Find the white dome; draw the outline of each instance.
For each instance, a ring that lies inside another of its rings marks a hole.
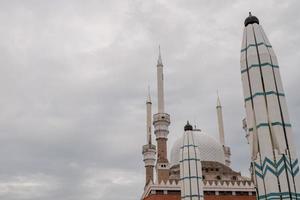
[[[222,145],[209,135],[201,131],[195,131],[194,133],[195,139],[195,143],[198,147],[199,148],[200,156],[201,161],[213,161],[225,164],[225,157]],[[182,135],[179,139],[177,139],[172,147],[171,152],[171,166],[173,166],[177,164],[179,164],[180,158],[180,149],[182,145],[183,137]]]

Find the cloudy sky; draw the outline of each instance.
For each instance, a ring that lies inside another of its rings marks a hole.
[[[244,174],[248,174],[249,154],[241,123],[244,113],[239,61],[243,22],[249,11],[258,17],[268,36],[278,57],[292,124],[296,135],[296,143],[300,144],[300,98],[298,90],[300,75],[300,33],[300,0],[280,1],[264,0],[239,1],[201,0],[182,1],[176,0],[160,0],[146,1],[140,0],[106,1],[28,0],[24,1],[0,0],[0,199],[11,200],[138,200],[144,187],[144,171],[141,152],[141,147],[145,142],[145,100],[147,85],[150,85],[155,113],[156,109],[156,64],[159,44],[161,44],[165,75],[166,111],[171,114],[172,123],[169,136],[169,147],[182,133],[184,123],[188,120],[216,138],[217,136],[216,116],[215,109],[217,89],[222,100],[226,135],[226,143],[232,147],[232,167]]]

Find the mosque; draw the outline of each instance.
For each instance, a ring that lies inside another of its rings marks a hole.
[[[183,135],[175,141],[171,148],[170,160],[167,156],[167,143],[169,132],[168,128],[171,122],[169,114],[165,112],[164,95],[163,64],[160,50],[157,65],[157,113],[152,116],[152,101],[149,93],[146,102],[146,123],[147,143],[142,147],[143,159],[145,166],[145,185],[141,200],[177,200],[181,199],[196,200],[237,200],[272,199],[300,199],[299,188],[299,167],[295,152],[287,114],[287,110],[276,57],[268,40],[257,18],[251,14],[246,18],[241,53],[241,72],[244,95],[244,101],[246,112],[246,118],[243,122],[251,153],[251,177],[244,176],[231,168],[231,154],[230,147],[225,144],[225,138],[221,103],[218,96],[216,107],[219,135],[218,140],[201,130],[194,128],[188,121],[182,129]],[[156,146],[152,141],[152,125],[156,139]]]

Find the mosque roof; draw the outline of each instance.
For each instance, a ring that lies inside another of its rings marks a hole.
[[[222,145],[215,139],[213,137],[206,133],[202,131],[195,131],[194,137],[195,143],[198,147],[199,148],[200,156],[201,161],[213,161],[221,163],[225,165],[225,157]],[[183,138],[182,137],[184,136],[182,136],[176,140],[172,147],[171,152],[171,166],[173,166],[177,164],[179,164],[180,158],[180,149],[182,145]]]

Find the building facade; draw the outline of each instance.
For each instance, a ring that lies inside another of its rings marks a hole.
[[[246,177],[231,168],[231,154],[230,147],[226,146],[221,101],[217,98],[216,108],[219,136],[218,140],[201,130],[195,128],[188,123],[182,130],[183,135],[177,139],[172,146],[169,160],[167,150],[167,144],[169,133],[170,115],[165,112],[164,93],[163,65],[160,50],[157,65],[157,113],[153,115],[153,125],[151,119],[152,111],[150,95],[149,93],[146,104],[147,110],[147,144],[143,146],[143,151],[146,175],[145,187],[141,199],[146,200],[224,200],[285,199],[300,199],[299,188],[300,181],[298,161],[293,143],[285,99],[275,54],[257,18],[250,14],[246,19],[241,54],[241,69],[243,88],[245,99],[246,117],[243,121],[243,127],[246,131],[247,140],[250,145],[252,162],[251,167],[252,177]],[[152,144],[151,136],[152,124],[156,138],[157,147]]]

